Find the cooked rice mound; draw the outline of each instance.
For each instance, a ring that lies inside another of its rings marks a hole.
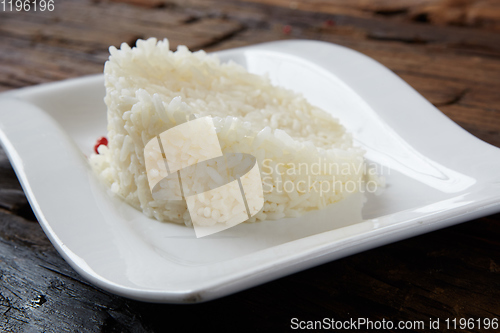
[[[311,210],[319,209],[341,200],[349,193],[359,191],[365,173],[363,151],[352,144],[352,136],[328,113],[312,105],[300,94],[271,84],[268,78],[248,73],[244,67],[233,62],[221,63],[218,58],[203,51],[191,52],[183,45],[174,52],[170,51],[168,40],[159,41],[152,39],[137,41],[137,46],[133,48],[124,43],[119,50],[110,46],[110,56],[104,68],[108,127],[108,146],[99,146],[99,155],[92,155],[89,159],[94,170],[113,192],[146,215],[155,219],[192,225],[185,201],[153,200],[146,174],[144,158],[144,147],[155,136],[187,120],[207,116],[212,117],[223,153],[247,153],[255,156],[261,172],[265,201],[263,209],[248,221],[295,217]],[[329,182],[328,192],[326,186],[319,190],[324,182]]]

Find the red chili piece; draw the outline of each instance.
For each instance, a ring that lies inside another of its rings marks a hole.
[[[330,27],[334,26],[335,24],[335,22],[331,19],[329,19],[325,21],[325,26]]]
[[[285,25],[283,28],[283,33],[286,34],[290,34],[292,30],[292,27],[289,25]]]
[[[99,154],[98,149],[98,148],[100,145],[104,145],[106,146],[108,145],[108,141],[106,137],[100,137],[97,141],[94,147],[94,150],[96,154]]]

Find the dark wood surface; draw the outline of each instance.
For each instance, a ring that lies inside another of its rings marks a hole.
[[[216,50],[280,39],[302,38],[322,40],[344,45],[367,54],[393,70],[463,128],[485,141],[500,147],[500,1],[390,0],[314,0],[300,1],[278,0],[240,0],[226,1],[204,0],[129,0],[112,2],[95,0],[56,0],[54,12],[0,12],[0,91],[95,73],[102,72],[108,46],[150,37],[169,38],[173,48],[182,43],[193,49]],[[56,252],[37,223],[8,160],[2,150],[0,156],[0,330],[19,332],[128,332],[157,332],[179,327],[188,330],[212,328],[224,331],[228,329],[285,331],[289,329],[291,318],[306,320],[369,318],[373,320],[424,320],[441,318],[441,331],[446,332],[443,320],[447,318],[500,318],[500,215],[494,215],[372,250],[327,264],[217,300],[197,305],[163,305],[143,303],[112,295],[92,286],[75,273]],[[464,331],[485,331],[475,328]]]

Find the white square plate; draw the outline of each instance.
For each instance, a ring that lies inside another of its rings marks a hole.
[[[178,303],[205,301],[226,295],[329,261],[378,246],[500,211],[500,150],[475,138],[451,121],[396,75],[372,59],[350,49],[318,41],[281,41],[219,52],[222,61],[232,60],[259,74],[267,73],[273,82],[304,94],[309,101],[335,115],[354,135],[356,142],[367,150],[367,160],[377,165],[386,178],[388,186],[380,196],[370,195],[359,217],[360,197],[352,197],[345,202],[298,218],[241,225],[209,237],[197,239],[192,229],[149,219],[110,194],[96,179],[90,170],[86,157],[90,154],[96,138],[106,134],[103,75],[92,76],[11,91],[0,95],[0,138],[43,229],[58,251],[78,273],[99,287],[123,296],[144,301]]]

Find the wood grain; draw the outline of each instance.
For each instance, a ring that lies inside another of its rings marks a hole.
[[[172,50],[183,43],[192,49],[218,50],[275,40],[301,38],[328,41],[355,49],[375,59],[395,72],[454,121],[478,137],[500,148],[500,17],[498,2],[487,0],[410,0],[406,1],[384,0],[309,0],[299,1],[277,0],[124,0],[118,1],[92,0],[68,0],[56,3],[55,12],[0,12],[0,91],[102,72],[110,45],[118,46],[123,42],[133,45],[138,38],[169,38]],[[184,330],[206,329],[207,325],[223,330],[288,330],[293,317],[305,320],[368,318],[372,320],[422,320],[427,323],[430,318],[500,318],[500,215],[491,216],[372,250],[324,265],[209,303],[186,306],[149,304],[129,300],[104,292],[84,281],[69,267],[54,249],[39,226],[4,152],[0,149],[0,330],[8,332],[56,332],[67,331],[90,332],[160,332],[181,323]],[[442,321],[440,332],[447,332]],[[485,331],[472,329],[467,332]]]

